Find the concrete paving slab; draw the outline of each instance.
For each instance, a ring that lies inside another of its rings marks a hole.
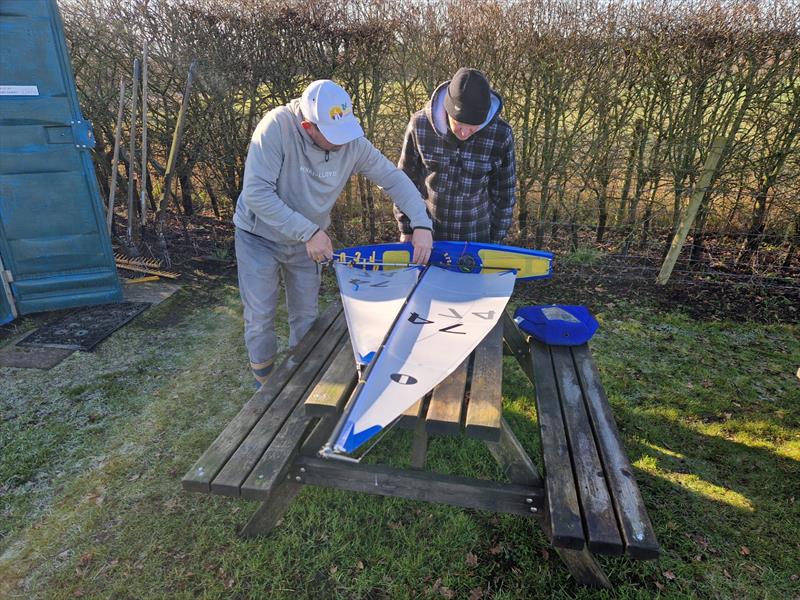
[[[125,301],[136,302],[149,302],[154,306],[164,301],[181,288],[181,284],[160,281],[136,283],[126,283],[123,279],[123,295]]]

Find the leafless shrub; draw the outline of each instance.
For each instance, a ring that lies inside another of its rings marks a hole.
[[[396,157],[407,118],[461,65],[481,68],[505,99],[504,117],[514,126],[518,163],[518,240],[542,246],[586,244],[586,231],[592,231],[595,243],[627,252],[667,242],[694,187],[714,138],[727,138],[724,157],[707,191],[693,232],[695,260],[704,260],[705,240],[728,239],[740,266],[760,261],[768,248],[776,249],[774,261],[792,263],[800,232],[800,130],[800,6],[790,0],[635,0],[416,0],[274,1],[267,6],[254,0],[152,0],[136,3],[113,0],[63,0],[61,4],[84,112],[94,121],[98,142],[96,157],[100,182],[108,187],[119,77],[129,76],[133,57],[140,53],[144,35],[150,41],[151,164],[158,188],[188,66],[196,57],[201,74],[192,103],[180,165],[184,212],[211,207],[219,217],[230,215],[238,193],[250,134],[263,113],[299,95],[306,83],[323,76],[339,80],[354,96],[357,111],[372,141],[391,157]],[[394,236],[389,209],[364,180],[354,180],[335,211],[336,234],[343,238]]]

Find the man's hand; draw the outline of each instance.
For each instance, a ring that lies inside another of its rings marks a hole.
[[[411,240],[414,250],[412,261],[416,264],[426,264],[430,257],[433,243],[432,234],[430,230],[419,228],[413,230]]]
[[[320,262],[332,259],[333,254],[332,243],[326,232],[320,229],[306,243],[307,255],[316,262]]]
[[[413,241],[412,240],[412,234],[401,233],[400,236],[399,240],[401,243],[405,243]]]

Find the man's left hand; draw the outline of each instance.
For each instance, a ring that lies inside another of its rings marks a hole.
[[[411,242],[414,250],[412,262],[416,264],[426,264],[430,257],[433,243],[432,234],[430,230],[419,228],[413,230],[413,233],[411,237]]]

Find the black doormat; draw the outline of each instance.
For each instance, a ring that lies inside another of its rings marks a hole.
[[[124,325],[151,305],[147,302],[124,302],[116,304],[108,304],[89,307],[75,311],[52,323],[41,327],[16,345],[23,346],[41,346],[88,351],[93,349],[99,342]]]

